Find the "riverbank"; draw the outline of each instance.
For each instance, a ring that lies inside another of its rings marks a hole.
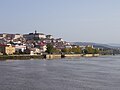
[[[44,59],[44,56],[42,55],[0,55],[0,60],[15,59],[14,60],[20,59],[21,60],[25,59],[24,60],[30,59],[34,58],[32,59]]]
[[[18,59],[22,60],[25,59],[23,60],[32,59],[59,59],[67,57],[97,57],[101,55],[97,54],[84,54],[86,55],[80,54],[47,54],[45,55],[0,55],[0,60],[5,60],[12,59],[17,60]]]

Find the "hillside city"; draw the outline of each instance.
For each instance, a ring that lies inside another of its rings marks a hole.
[[[38,33],[36,30],[34,33],[24,34],[10,34],[4,33],[0,34],[0,55],[16,55],[25,54],[36,55],[41,54],[39,55],[44,54],[59,54],[63,53],[68,54],[97,54],[101,52],[102,51],[106,51],[102,49],[101,49],[97,47],[97,48],[92,45],[86,45],[88,46],[81,45],[83,46],[79,45],[76,45],[72,43],[65,41],[61,38],[54,38],[53,35],[47,35],[42,33]],[[111,53],[110,49],[109,52],[110,53]]]

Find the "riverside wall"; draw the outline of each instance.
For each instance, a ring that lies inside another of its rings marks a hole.
[[[82,54],[66,54],[63,56],[68,57],[80,57],[84,55]]]
[[[84,54],[86,55],[80,54],[49,54],[45,55],[45,58],[48,59],[54,59],[59,58],[57,59],[62,58],[69,57],[67,58],[72,57],[98,57],[100,55],[98,54]]]
[[[67,57],[69,58],[70,57],[97,57],[101,55],[97,54],[84,54],[86,55],[80,54],[48,54],[44,55],[0,55],[0,60],[12,59],[17,60],[21,59],[22,60],[29,59],[27,60],[32,59],[59,59]]]
[[[43,59],[45,57],[41,55],[0,55],[0,60],[12,59],[17,60],[19,59],[24,60],[29,59],[27,60],[32,59]]]
[[[61,58],[61,54],[48,54],[44,56],[46,57],[44,58],[48,59],[52,59]]]
[[[97,57],[101,55],[99,54],[86,54],[82,56],[86,57]]]

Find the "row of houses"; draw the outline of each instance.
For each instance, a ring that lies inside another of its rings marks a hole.
[[[8,41],[10,40],[14,40],[20,38],[25,38],[26,40],[39,39],[43,39],[47,38],[48,39],[52,39],[54,37],[51,35],[46,35],[42,33],[37,33],[37,31],[33,32],[35,33],[23,34],[24,35],[20,34],[8,34],[6,33],[0,34],[0,39],[4,39]]]
[[[17,45],[5,44],[7,45],[3,44],[0,44],[0,55],[4,55],[5,54],[9,55],[18,54],[31,54],[31,52],[35,54],[39,54],[46,51],[46,47],[47,48],[45,44],[42,49],[42,46],[41,48],[33,47],[30,48],[25,45]]]
[[[74,45],[70,43],[65,41],[61,38],[55,38],[51,35],[46,35],[42,33],[37,33],[37,31],[33,32],[35,33],[23,34],[24,35],[20,34],[5,34],[7,33],[0,34],[0,54],[29,54],[33,55],[36,54],[40,54],[45,53],[45,52],[47,49],[47,45],[49,44],[51,45],[56,49],[60,51],[64,49],[65,48],[74,48],[76,47],[77,49],[78,45]],[[79,46],[80,47],[83,49],[85,49],[86,46]],[[94,50],[94,47],[92,46],[87,46],[88,47],[92,47]]]
[[[47,44],[49,44],[53,45],[54,48],[61,49],[66,47],[70,47],[70,43],[69,43],[65,41],[61,38],[59,38],[55,39],[52,35],[46,35],[42,33],[37,33],[37,31],[33,32],[35,33],[23,34],[24,35],[20,34],[5,34],[7,33],[0,34],[0,53],[5,54],[13,54],[26,53],[30,53],[34,54],[33,53],[37,54],[44,53],[47,49]]]
[[[4,34],[0,34],[0,39],[3,39],[8,41],[13,40],[24,36],[20,34],[12,34],[2,33]]]

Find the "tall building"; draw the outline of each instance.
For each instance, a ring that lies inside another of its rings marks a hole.
[[[42,33],[37,33],[37,31],[35,31],[35,33],[24,34],[23,37],[28,40],[39,39],[41,39],[44,38],[42,39],[46,38],[46,35]]]

